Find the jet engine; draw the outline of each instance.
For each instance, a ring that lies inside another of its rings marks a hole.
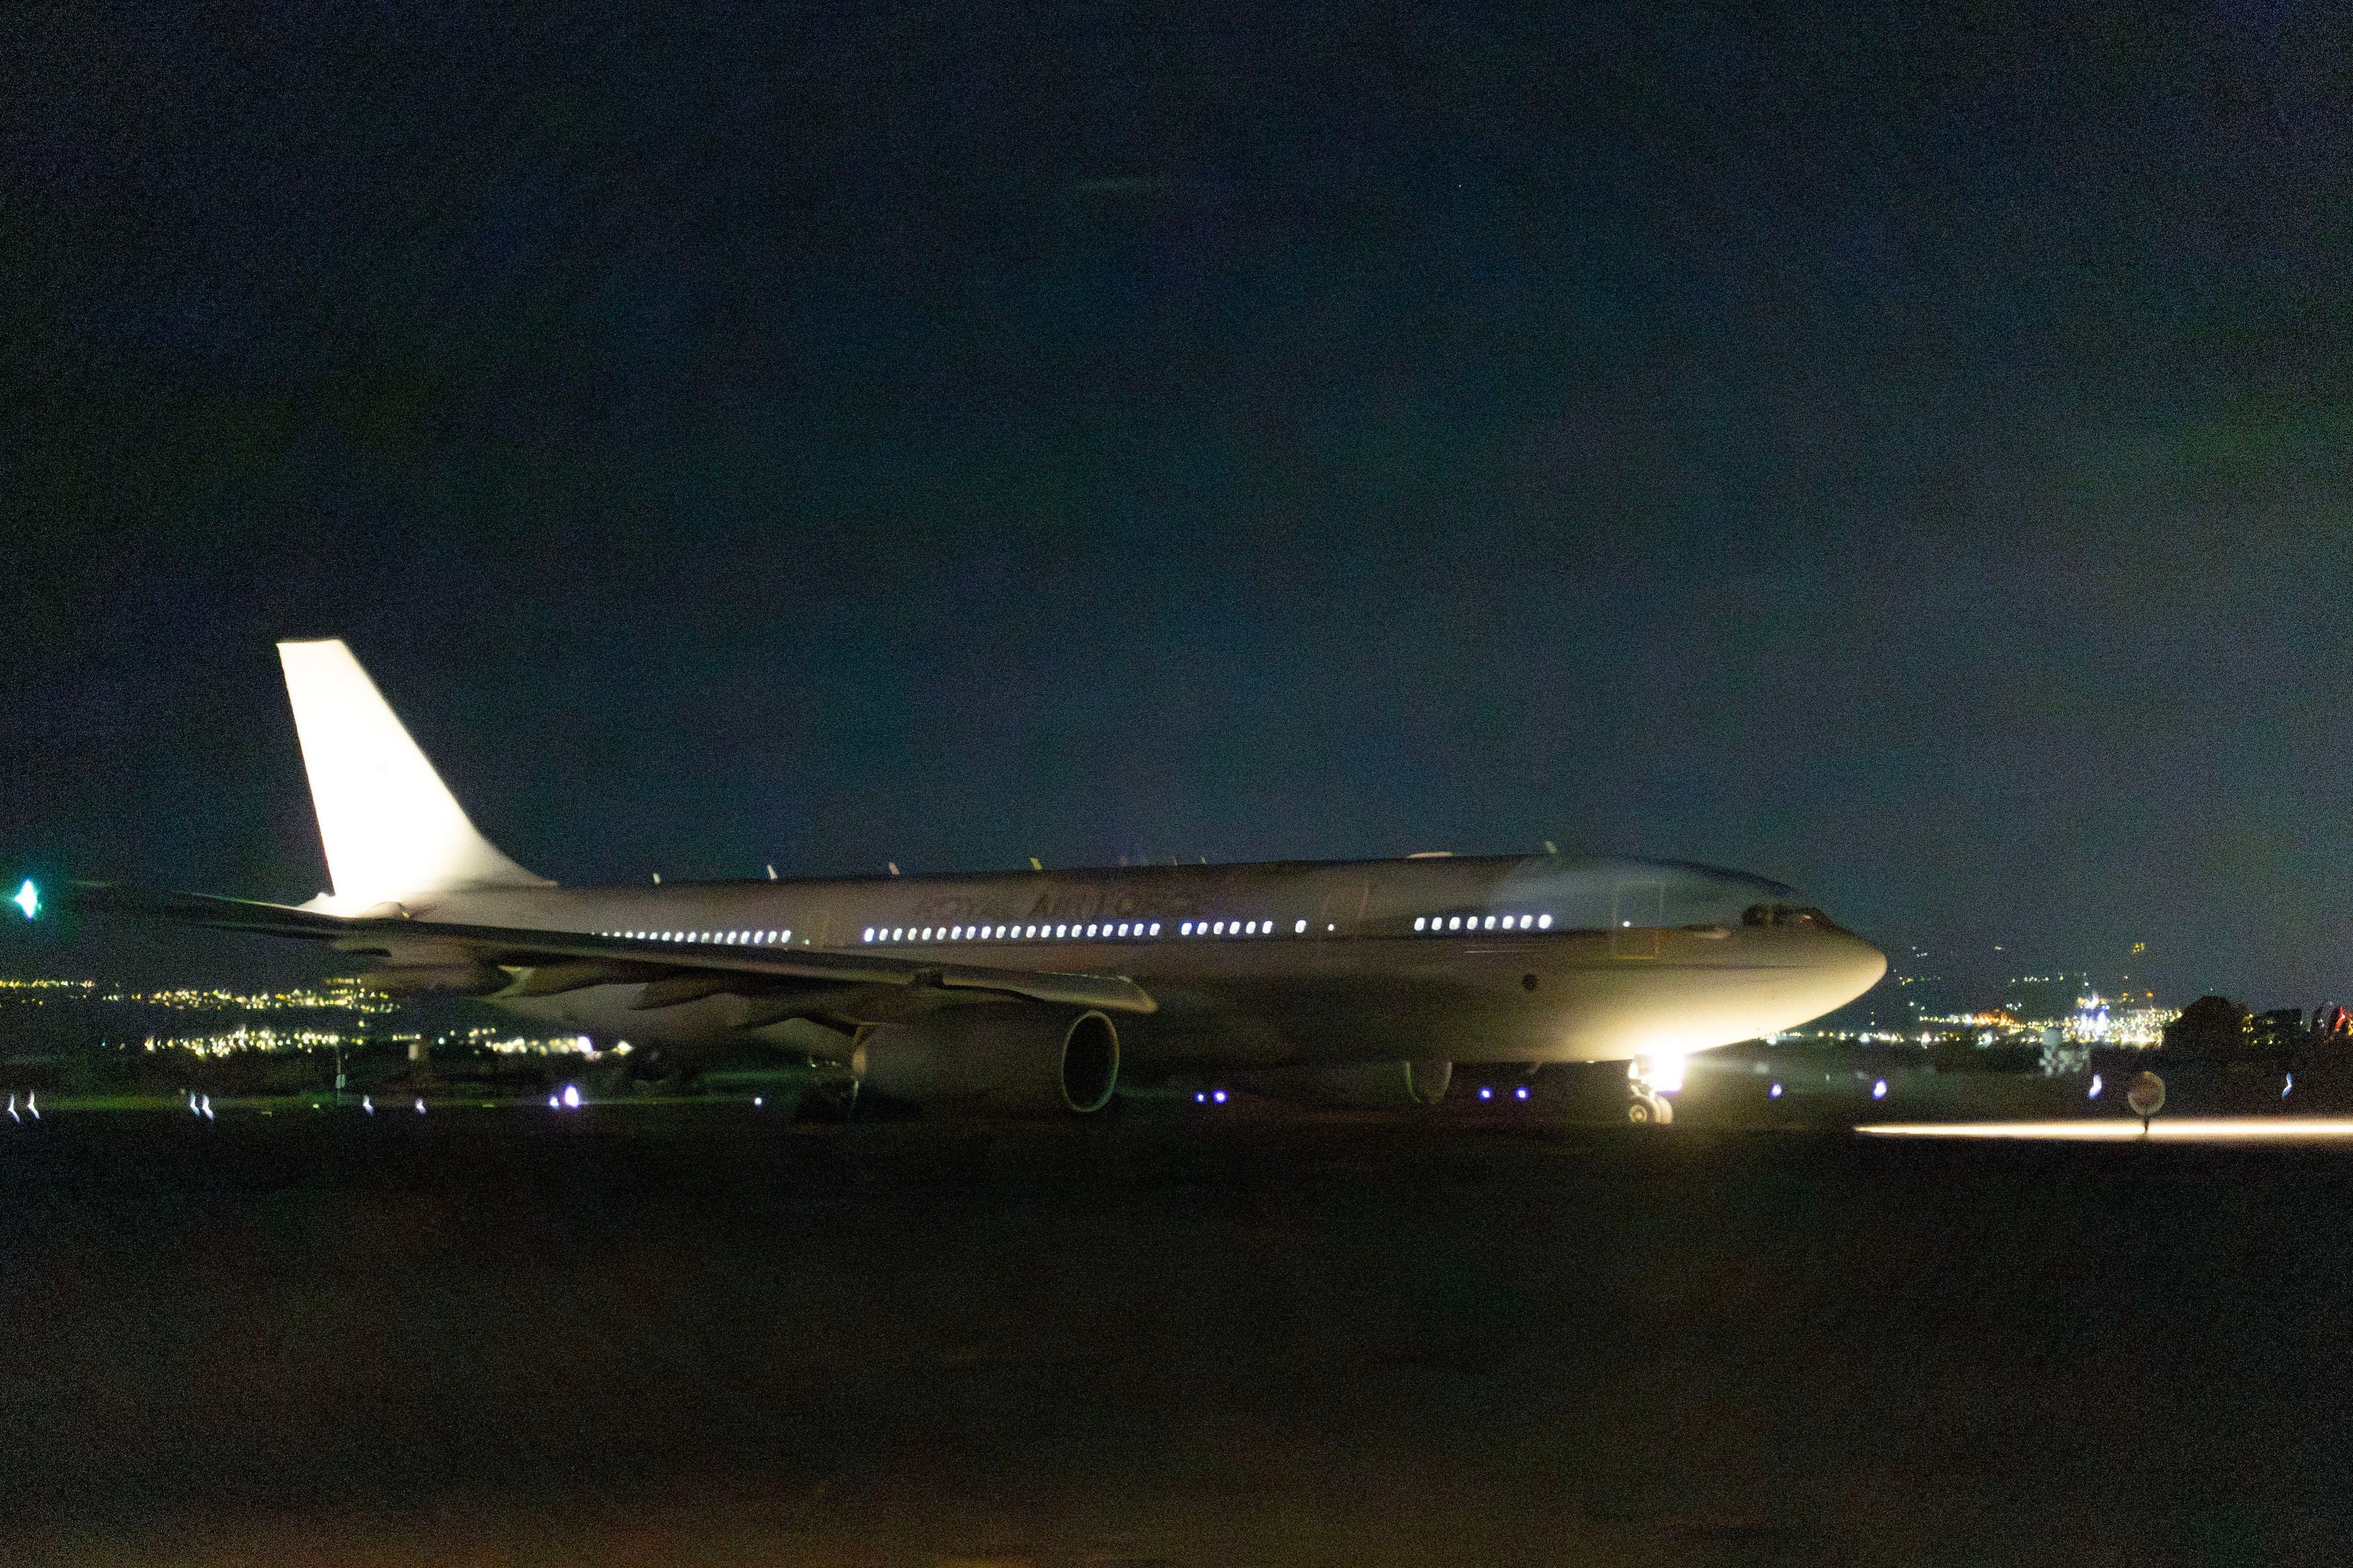
[[[1451,1076],[1451,1062],[1444,1058],[1417,1061],[1398,1061],[1326,1067],[1267,1069],[1238,1075],[1232,1080],[1237,1087],[1278,1100],[1357,1109],[1406,1109],[1436,1105],[1443,1100]]]
[[[941,1009],[907,1022],[870,1026],[860,1033],[850,1064],[864,1091],[919,1104],[973,1102],[1000,1110],[1096,1112],[1111,1100],[1119,1071],[1117,1031],[1106,1015],[1093,1010],[1074,1015],[1039,1005],[991,1005]]]

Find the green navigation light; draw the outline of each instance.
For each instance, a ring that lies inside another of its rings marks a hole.
[[[11,901],[20,907],[26,919],[31,921],[37,917],[41,907],[39,892],[34,881],[27,878]]]

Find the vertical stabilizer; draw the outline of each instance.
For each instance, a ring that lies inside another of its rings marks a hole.
[[[278,644],[338,908],[349,913],[409,895],[479,887],[553,886],[509,859],[478,832],[343,640],[332,639]]]

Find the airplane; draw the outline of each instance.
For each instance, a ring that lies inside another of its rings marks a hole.
[[[861,1091],[915,1105],[1092,1114],[1112,1104],[1122,1086],[1197,1082],[1328,1102],[1428,1106],[1443,1097],[1456,1064],[1494,1067],[1627,1060],[1630,1121],[1666,1121],[1686,1055],[1794,1027],[1862,994],[1885,973],[1885,956],[1777,881],[1688,862],[1541,855],[1043,869],[949,874],[562,887],[519,866],[481,836],[343,640],[278,644],[332,888],[301,906],[82,881],[71,896],[93,911],[318,942],[375,963],[363,981],[389,994],[453,994],[595,1038],[691,1049],[761,1041],[844,1069]],[[43,907],[29,881],[16,900],[29,920]]]

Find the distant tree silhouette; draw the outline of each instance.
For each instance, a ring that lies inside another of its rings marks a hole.
[[[2226,997],[2208,994],[2189,1005],[2163,1031],[2163,1047],[2169,1054],[2214,1058],[2233,1056],[2245,1050],[2248,1040],[2249,1010]]]

